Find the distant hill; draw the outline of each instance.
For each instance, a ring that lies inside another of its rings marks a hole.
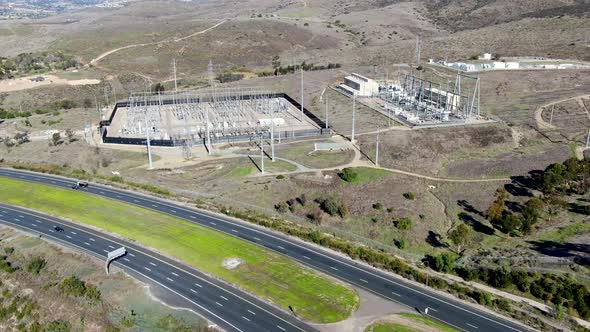
[[[590,15],[590,0],[421,0],[426,10],[425,15],[442,27],[454,31],[480,28],[501,23],[516,21],[526,17],[547,18],[563,16],[564,15],[582,17]]]

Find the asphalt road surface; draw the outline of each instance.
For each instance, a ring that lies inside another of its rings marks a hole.
[[[527,327],[504,318],[482,311],[451,298],[398,279],[378,270],[356,262],[349,258],[334,254],[316,247],[288,237],[222,216],[187,207],[145,195],[91,183],[88,188],[80,188],[84,192],[105,197],[147,208],[190,221],[256,244],[297,260],[301,263],[389,300],[400,303],[423,312],[428,307],[428,316],[462,331],[492,332],[499,331],[529,331]],[[8,177],[66,188],[71,188],[76,180],[42,174],[9,169],[0,169],[0,176]],[[239,309],[239,314],[232,313],[220,306],[209,306],[211,311],[226,320],[239,321],[241,315],[251,319]],[[279,331],[290,326],[280,325],[281,329],[277,328],[278,323],[276,319],[271,323],[267,323],[263,329],[255,327],[252,320],[244,330],[259,331]],[[220,295],[208,293],[211,297],[202,299],[203,303],[214,303]],[[291,328],[311,329],[296,320],[289,320],[295,324]],[[184,297],[191,293],[190,282],[183,289],[181,293]],[[219,320],[210,319],[215,322]]]

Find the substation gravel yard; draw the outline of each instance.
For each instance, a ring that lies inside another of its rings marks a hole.
[[[53,187],[0,178],[0,183],[3,189],[0,198],[3,202],[33,209],[53,215],[74,220],[127,238],[171,256],[244,289],[261,298],[266,299],[287,310],[290,305],[296,310],[297,315],[303,319],[320,323],[336,322],[345,319],[357,308],[359,299],[355,291],[333,280],[280,255],[227,235],[175,218],[148,210],[116,202],[111,200]],[[240,258],[244,263],[232,270],[225,268],[222,263],[225,258]]]

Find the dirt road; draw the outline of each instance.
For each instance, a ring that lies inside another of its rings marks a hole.
[[[96,65],[99,61],[112,54],[123,50],[137,47],[141,47],[155,45],[162,43],[171,42],[179,42],[198,35],[203,34],[221,25],[227,21],[223,20],[212,26],[208,28],[183,37],[171,40],[170,39],[166,39],[156,42],[145,43],[139,44],[134,44],[121,47],[107,51],[101,54],[97,57],[91,60],[89,64],[92,65]]]

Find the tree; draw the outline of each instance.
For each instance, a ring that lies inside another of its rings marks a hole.
[[[60,144],[61,142],[61,136],[59,132],[53,133],[51,141],[52,145],[56,146]]]
[[[545,170],[541,178],[541,188],[544,193],[550,193],[554,191],[561,185],[562,185],[566,178],[567,170],[565,166],[559,163],[555,163],[548,166]]]
[[[531,232],[533,226],[538,220],[541,216],[543,212],[544,204],[542,200],[536,197],[534,197],[525,203],[525,205],[522,211],[523,220],[522,221],[522,225],[521,229],[523,233],[528,234]]]
[[[449,237],[453,243],[457,246],[457,253],[461,253],[461,247],[466,243],[470,230],[469,226],[466,226],[468,225],[462,223],[452,231],[449,235]]]
[[[493,223],[496,221],[501,219],[504,209],[505,204],[505,200],[508,196],[506,191],[503,187],[496,190],[496,199],[488,209],[486,213],[487,218]]]
[[[281,67],[280,55],[275,55],[272,59],[272,67],[275,69],[277,69]]]
[[[165,90],[165,88],[163,84],[159,82],[154,85],[153,90],[156,92],[164,92]]]
[[[448,273],[452,271],[455,265],[456,257],[452,252],[444,252],[435,256],[430,256],[431,263],[432,261],[431,267],[436,271]]]
[[[74,133],[72,129],[66,129],[65,132],[65,134],[68,140],[68,143],[71,143],[75,141]]]

